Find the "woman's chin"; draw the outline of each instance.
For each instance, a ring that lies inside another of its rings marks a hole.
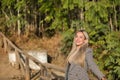
[[[79,43],[77,44],[76,45],[76,46],[80,46],[83,45]]]
[[[80,46],[84,44],[82,43],[76,43],[76,46]]]

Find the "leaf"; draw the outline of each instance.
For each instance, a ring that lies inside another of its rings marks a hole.
[[[69,0],[62,0],[63,6],[64,9],[68,9],[69,4]]]
[[[95,2],[91,1],[90,2],[86,2],[85,6],[85,10],[88,10],[94,7],[92,6],[95,6]]]
[[[48,22],[53,19],[53,16],[46,16],[45,21]]]
[[[19,1],[15,4],[15,9],[19,10],[23,8],[24,10],[26,3],[25,5],[25,1],[23,0]]]

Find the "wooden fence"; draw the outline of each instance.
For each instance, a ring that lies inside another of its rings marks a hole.
[[[43,80],[63,80],[64,76],[64,71],[65,71],[63,67],[57,66],[53,64],[47,63],[42,63],[38,60],[32,56],[28,54],[25,50],[22,50],[15,46],[15,44],[14,44],[1,32],[0,31],[0,36],[2,37],[4,45],[4,52],[7,53],[9,49],[8,46],[9,44],[10,48],[11,46],[13,50],[15,50],[16,57],[17,61],[17,64],[20,65],[20,70],[21,70],[23,75],[24,75],[25,80],[34,80],[38,79]],[[31,69],[30,68],[29,64],[29,60],[31,60],[37,64],[40,68],[40,70],[38,70],[33,73]],[[25,57],[24,64],[23,64],[21,56],[22,54],[26,56]]]

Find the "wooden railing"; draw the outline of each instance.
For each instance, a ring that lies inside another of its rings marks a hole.
[[[64,71],[65,71],[63,67],[57,66],[53,64],[47,63],[42,64],[44,63],[42,63],[38,60],[32,56],[28,54],[25,50],[22,50],[15,46],[1,31],[0,33],[0,37],[1,35],[3,40],[4,46],[4,51],[5,53],[9,52],[6,50],[10,50],[8,49],[8,45],[14,49],[15,51],[17,62],[18,65],[20,65],[20,70],[21,68],[22,73],[24,76],[25,80],[36,80],[38,78],[41,80],[52,80],[54,76],[55,79],[56,77],[56,80],[63,80],[64,76]],[[29,60],[31,60],[37,64],[40,68],[41,69],[37,71],[33,74],[31,69],[30,68],[29,64]],[[22,54],[26,56],[25,57],[24,64],[21,57]],[[58,74],[55,72],[59,72]],[[62,76],[62,79],[61,78]]]

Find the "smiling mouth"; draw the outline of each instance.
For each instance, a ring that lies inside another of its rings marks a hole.
[[[82,42],[80,41],[76,41],[76,43]]]

